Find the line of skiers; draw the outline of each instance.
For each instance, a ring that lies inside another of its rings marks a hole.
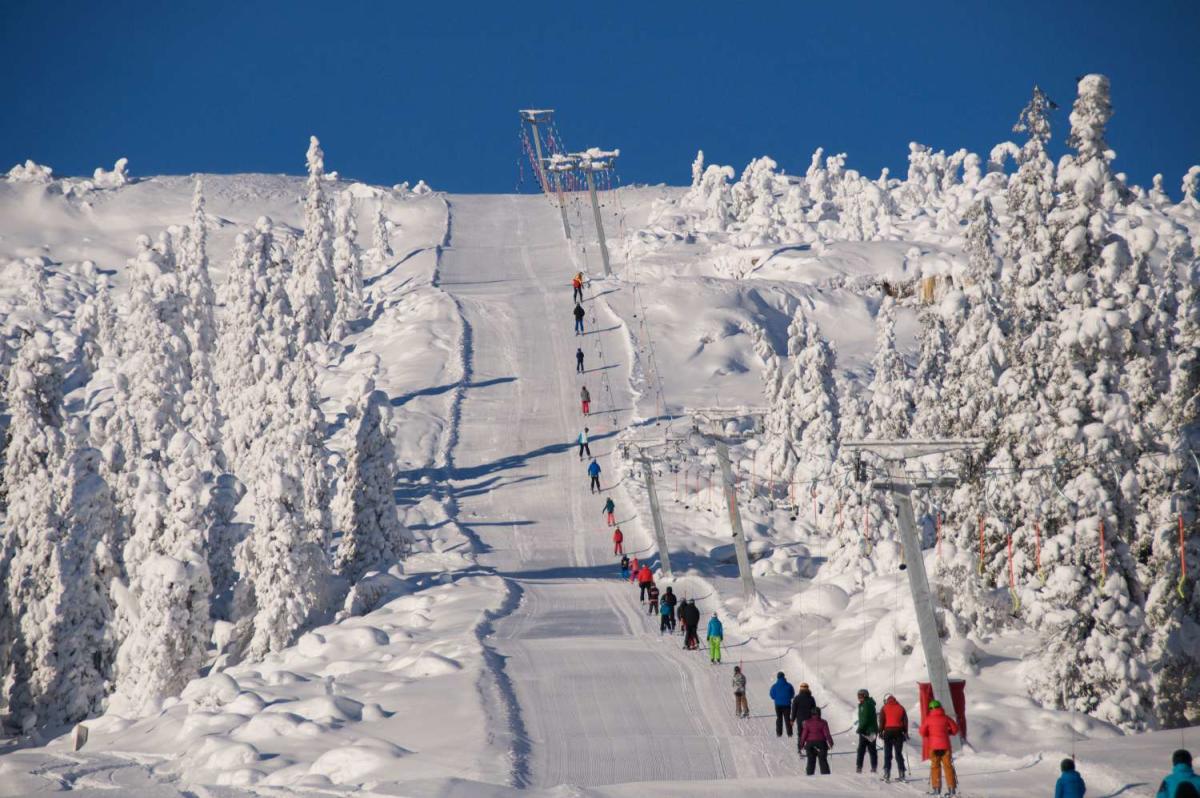
[[[883,781],[890,782],[893,761],[896,765],[899,781],[905,781],[907,768],[903,750],[910,728],[907,712],[894,695],[886,694],[881,708],[864,688],[857,692],[858,706],[854,730],[857,736],[856,772],[862,773],[865,761],[869,763],[871,773],[877,773],[878,761],[877,739],[882,739],[884,748]],[[820,774],[830,774],[828,755],[833,746],[833,738],[807,683],[801,682],[797,691],[787,680],[783,672],[779,672],[769,692],[776,712],[776,735],[793,737],[793,728],[798,729],[797,751],[807,758],[806,775],[814,775],[819,765]],[[928,741],[930,752],[930,794],[942,794],[943,775],[948,796],[956,795],[957,776],[953,763],[951,738],[959,732],[958,724],[947,715],[939,702],[934,700],[929,703],[927,715],[918,728],[920,736]],[[738,668],[734,671],[735,715],[748,718],[748,709],[745,705],[745,679]]]

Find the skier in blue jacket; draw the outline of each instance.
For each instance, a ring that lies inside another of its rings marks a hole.
[[[1157,798],[1182,798],[1186,796],[1200,795],[1200,777],[1194,772],[1191,752],[1185,749],[1179,749],[1174,752],[1172,758],[1172,772],[1164,778],[1157,793]]]
[[[776,728],[777,736],[782,737],[785,725],[788,737],[793,737],[793,723],[791,717],[791,703],[795,695],[795,691],[792,685],[787,681],[783,672],[778,672],[776,680],[770,690],[770,697],[774,703],[776,715]]]
[[[1084,798],[1086,791],[1086,786],[1082,778],[1075,768],[1075,763],[1073,759],[1063,759],[1060,765],[1061,774],[1056,783],[1055,790],[1055,798]]]
[[[591,493],[601,493],[600,479],[601,468],[596,460],[592,459],[588,467],[587,472],[590,478]]]
[[[706,638],[709,644],[710,652],[710,661],[714,664],[720,664],[721,658],[721,648],[723,637],[723,626],[716,612],[714,612],[708,624]]]

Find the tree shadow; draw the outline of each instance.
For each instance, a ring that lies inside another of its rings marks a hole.
[[[463,384],[459,382],[449,383],[443,385],[421,389],[397,396],[390,399],[390,404],[394,407],[398,407],[418,397],[444,394],[460,386],[466,389],[484,388],[516,381],[517,377],[499,377],[477,382]]]

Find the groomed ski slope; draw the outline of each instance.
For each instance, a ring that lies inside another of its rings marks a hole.
[[[462,406],[452,471],[460,524],[479,541],[479,562],[507,578],[520,599],[511,613],[495,622],[492,661],[498,672],[495,692],[511,738],[514,785],[538,787],[794,776],[802,774],[792,741],[777,741],[765,697],[772,665],[751,671],[753,719],[733,719],[729,664],[713,668],[704,653],[683,651],[678,636],[660,637],[657,619],[646,615],[633,586],[621,581],[601,508],[604,496],[589,494],[585,467],[572,444],[585,424],[590,428],[591,449],[603,468],[602,485],[613,497],[630,554],[649,551],[651,536],[634,515],[620,484],[613,484],[615,435],[630,420],[629,355],[617,318],[595,305],[597,295],[620,289],[616,282],[592,282],[585,291],[586,334],[573,335],[570,277],[573,267],[557,213],[539,197],[459,197],[451,199],[451,238],[441,255],[439,285],[458,300],[469,332],[469,387]],[[828,794],[860,794],[865,782],[845,777],[846,764],[838,762],[842,775],[821,780]],[[577,396],[585,383],[594,397],[591,417],[583,419]],[[587,373],[575,374],[575,345],[584,348]],[[602,370],[610,371],[611,404],[599,381]],[[706,620],[712,606],[699,601]],[[675,592],[689,593],[680,579]]]

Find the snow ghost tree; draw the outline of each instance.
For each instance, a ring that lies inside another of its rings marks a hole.
[[[3,580],[5,607],[22,607],[22,613],[0,613],[0,686],[7,690],[7,709],[17,725],[28,733],[40,723],[40,712],[54,699],[50,692],[61,677],[55,650],[58,603],[61,595],[64,525],[56,497],[56,472],[63,462],[65,444],[62,427],[62,367],[49,336],[39,329],[24,342],[10,371],[6,406],[10,416],[3,474],[7,505],[0,555],[0,576]]]
[[[384,211],[384,203],[382,198],[376,207],[376,213],[373,225],[373,231],[372,248],[370,252],[370,261],[372,265],[372,273],[377,276],[381,274],[394,254],[390,244],[390,233],[387,220]]]
[[[351,443],[346,455],[346,464],[332,509],[335,528],[341,532],[335,563],[338,572],[357,582],[368,570],[383,570],[403,558],[408,534],[398,521],[394,497],[395,457],[388,426],[383,414],[386,407],[386,396],[375,390],[373,379],[365,378],[355,388],[356,399],[350,409],[348,428],[351,435]]]
[[[304,501],[303,478],[297,463],[285,451],[274,451],[262,470],[262,476],[252,487],[254,526],[252,533],[238,545],[235,557],[241,580],[236,587],[235,606],[238,617],[238,637],[245,655],[256,660],[288,646],[325,605],[329,570],[319,531],[312,528],[303,511]]]
[[[1049,111],[1056,107],[1036,85],[1030,103],[1023,109],[1013,131],[1027,133],[1028,137],[1017,158],[1019,166],[1007,189],[1007,205],[1012,221],[1006,241],[1006,255],[1018,264],[1017,278],[1022,286],[1031,286],[1043,276],[1049,254],[1050,242],[1047,221],[1054,204],[1054,167],[1046,153],[1046,145],[1050,138]]]
[[[198,442],[186,432],[180,431],[173,436],[164,455],[168,466],[163,477],[147,462],[140,471],[133,533],[126,546],[125,563],[138,563],[129,569],[128,628],[121,645],[114,705],[120,713],[141,714],[156,707],[163,698],[177,694],[199,671],[211,633],[209,598],[212,592],[207,559],[209,504],[204,472],[208,457]]]
[[[108,551],[115,526],[115,512],[108,487],[99,475],[99,452],[83,447],[84,433],[77,420],[64,433],[62,405],[62,366],[46,333],[38,331],[26,341],[13,368],[6,402],[11,418],[4,474],[8,503],[0,554],[0,570],[6,607],[21,607],[21,613],[4,613],[0,621],[0,673],[4,674],[8,711],[16,725],[28,733],[37,727],[53,729],[88,717],[100,708],[108,683],[112,661],[108,581],[115,573]]]
[[[325,194],[324,155],[317,138],[312,136],[307,154],[308,177],[306,198],[304,204],[304,230],[295,259],[295,270],[289,292],[292,305],[295,309],[301,345],[328,341],[337,306],[335,287],[336,279],[333,263],[333,233],[328,200]]]
[[[696,157],[692,164],[691,171],[691,186],[694,190],[699,187],[705,169],[703,150],[698,150]]]
[[[353,216],[352,197],[347,191],[339,195],[335,219],[335,237],[333,245],[333,266],[336,280],[335,289],[336,306],[334,314],[332,338],[342,338],[350,332],[349,322],[361,318],[363,309],[363,285],[361,259],[355,239],[357,231]]]
[[[895,323],[895,300],[886,295],[881,303],[877,317],[877,346],[872,365],[874,374],[870,387],[870,401],[866,409],[867,426],[872,437],[883,439],[907,437],[915,410],[914,387],[908,365],[896,348]]]

